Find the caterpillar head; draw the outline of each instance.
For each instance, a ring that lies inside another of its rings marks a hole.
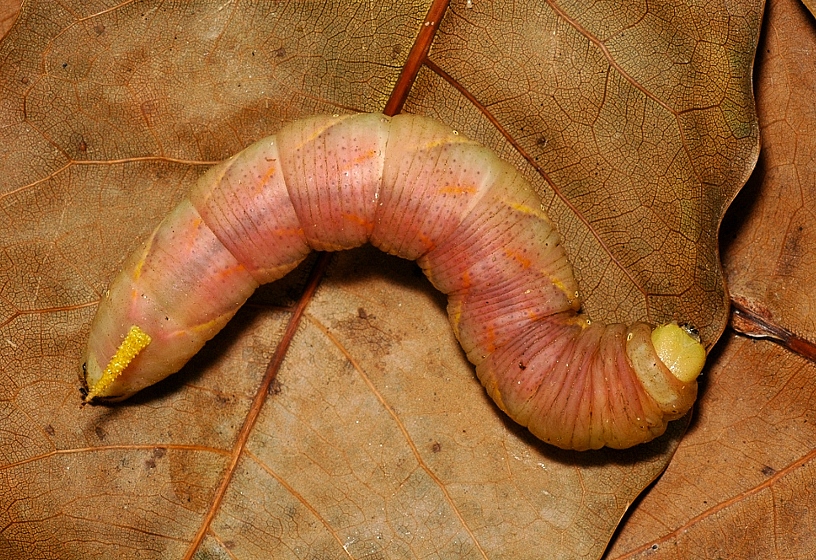
[[[641,323],[631,328],[627,337],[626,350],[635,372],[643,386],[660,408],[667,420],[679,418],[689,410],[695,401],[697,393],[696,379],[704,366],[706,355],[705,349],[696,336],[676,323],[671,323],[659,326],[652,330],[648,325]]]
[[[687,326],[681,326],[676,323],[670,323],[656,327],[651,335],[652,342],[659,358],[675,377],[682,382],[689,383],[695,380],[701,372],[707,355],[696,330]]]

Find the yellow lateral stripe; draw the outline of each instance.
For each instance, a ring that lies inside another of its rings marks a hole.
[[[440,138],[436,138],[423,144],[420,148],[414,151],[427,150],[439,147],[445,147],[451,144],[471,144],[481,148],[481,145],[474,141],[454,131],[454,135],[448,135]]]
[[[466,194],[475,194],[479,191],[475,186],[457,185],[446,185],[436,190],[440,194],[451,194],[455,195]]]
[[[122,372],[129,364],[151,341],[151,337],[136,325],[131,327],[126,336],[111,359],[102,375],[95,385],[90,390],[86,398],[86,402],[90,401],[107,389],[110,385]]]
[[[535,216],[549,223],[550,223],[548,215],[540,208],[510,200],[505,199],[501,201],[512,209],[520,213]]]

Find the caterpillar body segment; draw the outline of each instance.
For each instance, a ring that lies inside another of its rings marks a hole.
[[[364,114],[339,117],[317,117],[293,123],[209,170],[128,261],[99,304],[85,358],[85,379],[91,400],[121,400],[177,371],[228,321],[259,285],[279,279],[299,264],[312,250],[337,251],[370,243],[384,251],[417,261],[436,288],[448,295],[448,312],[454,331],[485,388],[500,408],[544,441],[567,449],[623,448],[651,440],[664,432],[668,421],[684,414],[693,404],[705,355],[702,344],[680,328],[592,324],[580,311],[578,287],[557,231],[542,209],[535,191],[519,172],[485,148],[428,117]],[[102,376],[135,326],[150,339],[115,375]]]

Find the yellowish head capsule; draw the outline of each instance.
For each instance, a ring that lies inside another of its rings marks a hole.
[[[89,402],[98,395],[102,394],[130,363],[151,341],[151,337],[137,326],[133,325],[129,330],[127,334],[108,364],[99,380],[90,389],[84,401]]]
[[[696,379],[705,364],[706,353],[704,348],[697,338],[676,323],[670,323],[655,328],[651,335],[652,342],[659,357],[673,375],[683,382],[688,383]]]

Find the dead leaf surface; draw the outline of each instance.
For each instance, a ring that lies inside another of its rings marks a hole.
[[[766,47],[760,54],[763,64],[758,83],[758,102],[762,111],[763,153],[754,176],[735,210],[745,209],[746,217],[725,231],[731,236],[724,258],[730,289],[735,298],[767,318],[810,340],[816,340],[816,295],[813,289],[813,272],[816,268],[816,188],[816,111],[812,96],[816,89],[812,60],[806,54],[816,47],[813,18],[797,4],[782,3],[769,17]]]
[[[449,330],[442,297],[408,264],[365,249],[336,256],[308,309],[270,394],[254,397],[309,273],[309,265],[261,293],[184,371],[121,406],[79,408],[77,369],[97,300],[123,260],[211,162],[224,158],[290,120],[315,113],[383,110],[419,30],[427,23],[441,30],[408,98],[405,110],[433,115],[499,151],[533,179],[565,237],[591,314],[600,320],[690,320],[712,344],[726,322],[725,297],[717,258],[716,230],[725,208],[754,164],[757,136],[750,90],[750,68],[758,32],[759,6],[749,2],[730,13],[713,5],[618,9],[611,4],[546,3],[503,7],[487,2],[455,2],[440,22],[423,21],[429,6],[402,2],[380,6],[353,3],[125,4],[29,2],[0,48],[2,187],[0,194],[0,357],[3,378],[0,423],[0,556],[33,558],[216,558],[381,557],[504,558],[599,557],[627,506],[665,466],[684,427],[678,423],[656,443],[625,452],[566,453],[547,447],[504,419],[485,396]],[[251,430],[242,429],[255,401],[265,404]]]
[[[816,448],[816,364],[779,344],[730,335],[723,338],[711,364],[697,415],[666,472],[635,508],[605,558],[811,558],[816,547]],[[723,259],[732,296],[805,340],[814,340],[814,287],[816,238],[813,209],[816,196],[816,168],[813,156],[816,151],[816,76],[808,53],[816,47],[816,27],[812,16],[795,0],[775,0],[768,5],[756,70],[757,107],[761,124],[762,150],[756,172],[733,204],[723,228]]]
[[[668,468],[657,483],[632,511],[606,558],[611,559],[648,558],[652,559],[721,558],[749,559],[754,558],[794,559],[811,557],[815,546],[816,518],[812,505],[816,497],[816,449],[816,395],[813,381],[816,374],[814,364],[770,342],[748,340],[730,334],[725,340],[705,389],[705,397],[698,407],[699,412]]]
[[[21,0],[0,0],[0,37],[4,37],[9,30],[11,28],[19,13]]]

